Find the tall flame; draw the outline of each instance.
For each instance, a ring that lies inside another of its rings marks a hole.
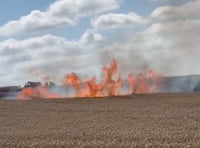
[[[132,74],[128,75],[127,81],[122,80],[121,76],[118,69],[118,66],[115,59],[112,59],[111,63],[107,66],[103,66],[102,69],[104,76],[101,82],[96,82],[96,77],[91,77],[90,79],[86,80],[81,80],[79,76],[75,73],[66,74],[64,78],[61,82],[63,87],[67,87],[65,88],[72,87],[75,91],[75,93],[73,97],[89,97],[94,98],[108,96],[129,95],[136,93],[147,93],[155,91],[158,87],[160,82],[162,82],[162,77],[154,72],[153,70],[148,70],[150,71],[140,73],[136,75]],[[43,86],[38,86],[40,87],[32,88],[25,88],[18,94],[18,98],[20,99],[35,98],[56,98],[71,97],[69,96],[63,96],[56,93],[52,93],[47,87]],[[129,87],[127,93],[123,94],[119,94],[120,90],[125,82],[128,82]]]
[[[80,79],[75,73],[67,74],[62,82],[63,85],[66,86],[72,86],[75,90],[76,92],[75,97],[97,97],[110,96],[114,96],[119,95],[118,90],[120,88],[121,84],[121,78],[119,74],[118,73],[118,67],[116,61],[113,59],[108,67],[104,66],[102,69],[102,70],[104,74],[104,79],[100,83],[96,83],[96,78],[94,77],[90,78],[90,79],[85,81],[81,81]]]

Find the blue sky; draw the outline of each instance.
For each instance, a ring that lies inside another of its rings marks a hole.
[[[10,20],[16,20],[25,15],[29,13],[33,10],[37,10],[44,11],[48,8],[49,4],[54,2],[54,0],[37,1],[29,0],[22,0],[14,1],[8,0],[4,0],[2,1],[3,5],[0,6],[0,14],[2,14],[0,21],[0,25],[2,25],[6,23]],[[117,13],[122,13],[135,12],[143,16],[148,17],[148,15],[158,6],[162,4],[160,3],[153,3],[147,0],[126,0],[122,1],[123,0],[119,1],[120,5],[120,9],[116,9],[111,11]],[[44,33],[49,33],[65,37],[69,39],[77,39],[83,34],[86,29],[90,27],[90,17],[81,19],[80,24],[70,27],[65,27],[48,30]],[[21,36],[19,36],[15,38],[25,38],[26,36],[25,37]]]
[[[35,1],[31,0],[19,0],[15,1],[9,0],[3,0],[1,1],[0,12],[2,15],[1,14],[1,19],[0,21],[1,25],[5,23],[10,20],[18,19],[20,17],[29,13],[31,13],[29,12],[35,9],[42,10],[43,10],[47,9],[49,4],[53,2],[54,0]]]
[[[107,63],[113,58],[117,60],[121,72],[124,77],[129,73],[136,73],[148,69],[152,69],[164,75],[177,75],[200,74],[199,63],[199,57],[200,53],[199,49],[200,39],[199,41],[200,9],[200,0],[103,0],[92,0],[88,1],[82,0],[46,0],[42,1],[24,0],[13,1],[9,0],[2,0],[0,7],[0,70],[0,86],[9,85],[22,85],[29,80],[38,81],[43,77],[48,75],[53,81],[59,83],[65,73],[72,72],[76,72],[85,78],[92,75],[101,76],[100,67]],[[35,72],[29,73],[30,70]],[[39,73],[36,77],[35,73]]]

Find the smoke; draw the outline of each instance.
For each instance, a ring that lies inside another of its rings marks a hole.
[[[185,93],[190,92],[200,91],[200,75],[191,75],[189,76],[182,76],[166,77],[165,80],[165,84],[164,82],[161,88],[161,91],[164,92],[181,92]]]
[[[128,74],[132,73],[135,74],[151,69],[166,77],[166,83],[163,89],[171,92],[186,91],[191,91],[198,87],[199,78],[195,77],[189,77],[185,76],[180,78],[176,76],[200,74],[200,70],[199,68],[200,62],[199,58],[200,52],[199,48],[200,46],[200,20],[199,16],[200,4],[200,0],[187,0],[170,1],[164,0],[163,6],[160,6],[151,12],[146,18],[148,23],[137,28],[131,26],[122,28],[107,29],[106,33],[100,30],[96,32],[92,29],[81,37],[79,41],[66,41],[65,39],[52,36],[45,36],[42,38],[37,39],[37,42],[33,39],[37,44],[39,39],[43,46],[42,51],[39,45],[37,54],[24,55],[22,58],[18,57],[13,60],[13,57],[11,64],[15,64],[18,60],[22,59],[29,62],[23,62],[21,66],[25,70],[33,68],[40,70],[40,75],[36,76],[40,81],[43,77],[48,76],[53,81],[59,84],[66,73],[74,72],[79,74],[84,80],[94,75],[97,76],[97,80],[102,79],[101,66],[106,65],[113,58],[115,58],[119,66],[119,70],[122,74],[122,78],[126,79]],[[51,91],[64,95],[66,91],[61,88],[57,88]],[[101,40],[94,41],[89,38],[95,36],[95,34],[101,36]],[[23,47],[28,47],[20,43],[20,45],[17,49],[17,51]],[[48,38],[52,39],[45,43],[45,47],[42,43]],[[22,69],[19,64],[15,71],[19,71]],[[26,79],[29,81],[32,76],[27,75]],[[13,42],[9,41],[9,46],[12,42],[17,47],[18,41],[16,45]],[[89,37],[87,41],[82,42],[85,38]],[[32,49],[32,45],[32,41],[29,48]],[[69,90],[69,94],[74,93]]]
[[[69,87],[58,86],[60,85],[56,86],[53,87],[49,88],[48,89],[49,94],[50,93],[59,94],[59,98],[74,97],[75,91],[73,88],[74,87],[67,86]]]
[[[101,56],[101,61],[107,61],[108,57],[107,52],[108,52],[110,56],[115,58],[118,62],[123,73],[136,72],[151,68],[160,73],[166,76],[200,74],[200,70],[199,67],[200,63],[199,59],[200,51],[199,49],[200,45],[200,37],[199,39],[200,30],[199,25],[200,27],[199,8],[200,4],[198,0],[192,1],[183,2],[179,1],[179,5],[175,5],[172,3],[167,3],[168,5],[156,8],[149,16],[149,23],[143,28],[136,30],[132,28],[126,28],[130,32],[125,31],[125,33],[117,32],[122,28],[118,28],[114,34],[112,34],[112,38],[115,34],[114,41],[110,37],[104,45],[103,50]]]

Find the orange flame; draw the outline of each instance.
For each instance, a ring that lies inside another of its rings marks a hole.
[[[124,81],[123,82],[121,76],[118,71],[118,66],[115,60],[116,59],[113,59],[110,64],[110,65],[102,67],[102,71],[104,75],[104,77],[101,82],[97,83],[96,81],[96,77],[91,77],[90,79],[82,81],[78,75],[76,73],[66,74],[62,82],[63,87],[67,87],[66,88],[70,86],[74,88],[75,92],[74,96],[72,97],[92,97],[92,98],[108,96],[114,96],[123,95],[119,93],[121,88],[122,88]],[[148,70],[150,71],[140,73],[136,75],[130,74],[128,76],[127,80],[129,87],[128,92],[124,95],[130,95],[136,93],[136,94],[141,93],[147,93],[152,92],[158,89],[159,85],[162,81],[162,77],[154,72],[153,70]],[[33,98],[57,98],[70,97],[68,96],[62,96],[56,93],[52,93],[52,92],[47,89],[49,88],[42,86],[38,86],[40,87],[32,88],[25,88],[19,93],[18,98],[22,99]],[[50,80],[47,76],[45,80]]]
[[[102,70],[104,73],[104,78],[102,82],[98,83],[96,83],[96,78],[94,77],[90,78],[90,79],[85,81],[81,81],[80,79],[75,73],[69,74],[66,75],[64,81],[63,79],[62,84],[66,86],[71,85],[76,90],[76,94],[75,97],[97,97],[110,96],[110,95],[114,96],[119,95],[118,92],[119,87],[120,89],[121,83],[121,79],[118,73],[118,67],[115,60],[113,59],[111,63],[108,67],[103,67]]]
[[[163,79],[161,75],[156,74],[153,70],[149,70],[149,71],[141,73],[136,76],[135,76],[132,74],[128,75],[128,82],[130,87],[129,90],[129,94],[138,93],[147,93],[156,91],[158,88],[160,83],[162,83],[164,79]]]
[[[43,86],[39,86],[35,88],[29,88],[31,87],[25,88],[18,94],[17,98],[21,100],[28,100],[34,98],[38,98],[51,99],[56,98],[60,98],[62,97],[57,94],[50,92],[49,92],[47,88]]]

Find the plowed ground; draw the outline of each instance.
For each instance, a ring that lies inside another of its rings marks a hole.
[[[127,97],[96,99],[76,99],[54,100],[46,100],[38,99],[26,101],[6,100],[0,100],[0,147],[73,147],[108,147],[112,148],[119,147],[133,147],[137,148],[150,147],[160,148],[165,147],[183,148],[185,147],[200,148],[200,94],[196,93],[197,94],[161,94],[139,95],[135,95]]]

